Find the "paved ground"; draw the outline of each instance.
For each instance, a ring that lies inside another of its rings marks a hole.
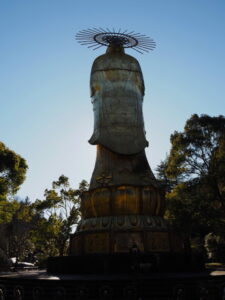
[[[225,269],[218,268],[216,269],[208,269],[204,272],[190,272],[168,273],[155,273],[143,274],[145,273],[139,274],[136,273],[132,274],[102,274],[104,275],[86,274],[82,275],[76,274],[67,274],[69,275],[63,274],[48,274],[45,270],[25,271],[10,272],[4,273],[0,273],[0,278],[18,278],[50,280],[91,280],[96,279],[100,280],[103,279],[112,280],[119,279],[132,278],[141,276],[143,278],[156,278],[154,279],[163,278],[175,278],[179,277],[186,278],[193,278],[200,277],[204,278],[210,276],[225,276]]]

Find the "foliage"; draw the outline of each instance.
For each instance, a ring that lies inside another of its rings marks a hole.
[[[167,175],[166,170],[168,163],[168,155],[165,160],[160,162],[156,169],[156,176],[158,180],[161,184],[162,188],[163,186],[166,192],[170,192],[177,184],[177,180],[176,177],[172,178],[171,178]]]
[[[4,270],[4,266],[7,266],[7,260],[10,254],[9,240],[13,241],[14,236],[9,228],[13,226],[14,221],[13,217],[16,212],[20,209],[21,204],[16,200],[10,199],[18,190],[21,184],[24,182],[26,173],[28,167],[26,161],[19,155],[5,146],[1,141],[0,144],[0,264],[0,268]],[[14,244],[18,246],[18,242]],[[18,229],[19,231],[19,224]]]
[[[19,259],[23,259],[29,256],[33,252],[34,246],[31,239],[32,235],[32,231],[35,227],[40,216],[38,212],[34,208],[30,202],[28,198],[26,198],[25,201],[21,201],[15,200],[6,202],[5,204],[6,208],[12,208],[9,210],[3,209],[2,214],[5,212],[5,216],[2,221],[0,225],[0,232],[1,236],[0,243],[0,249],[4,252],[7,257],[16,257]]]
[[[7,196],[7,195],[11,195],[16,193],[18,190],[20,186],[24,181],[25,179],[25,175],[28,167],[25,160],[19,155],[5,146],[1,141],[0,144],[0,200],[5,200]]]
[[[65,176],[61,175],[57,181],[53,181],[51,190],[46,189],[44,194],[45,198],[44,200],[38,200],[35,202],[35,206],[38,211],[43,212],[47,219],[45,220],[42,219],[39,225],[39,231],[37,234],[38,237],[37,240],[40,246],[42,252],[46,253],[46,250],[40,240],[47,240],[51,245],[48,249],[52,252],[47,254],[51,256],[54,251],[54,255],[65,255],[67,251],[69,238],[73,228],[78,222],[80,218],[80,197],[81,193],[87,189],[88,185],[84,179],[79,185],[79,189],[75,190],[70,187],[69,179]]]
[[[18,260],[24,260],[33,262],[38,260],[40,265],[49,256],[65,255],[68,249],[69,239],[71,232],[75,227],[80,218],[80,194],[87,189],[88,185],[85,179],[81,182],[78,189],[71,189],[68,178],[62,175],[58,180],[52,183],[52,189],[46,189],[44,194],[45,196],[44,200],[37,200],[32,204],[27,197],[24,201],[15,198],[13,199],[2,200],[0,208],[0,271],[3,270],[3,260],[5,268],[8,257],[17,257]]]
[[[190,245],[190,240],[198,236],[203,240],[205,235],[212,231],[216,231],[217,233],[224,234],[225,228],[225,119],[223,116],[213,117],[206,115],[199,116],[195,114],[186,123],[183,132],[175,132],[171,136],[171,142],[172,146],[169,155],[163,163],[162,161],[158,169],[158,177],[161,181],[166,183],[168,210],[166,215],[170,221],[183,238],[186,243]]]
[[[69,184],[69,180],[65,175],[60,176],[58,180],[52,183],[52,189],[45,189],[44,200],[37,200],[32,204],[27,197],[23,202],[13,197],[25,179],[26,171],[28,167],[25,160],[20,156],[8,148],[0,141],[0,261],[3,269],[3,261],[10,257],[17,257],[18,259],[35,260],[36,257],[42,260],[49,256],[64,255],[67,251],[69,238],[72,231],[76,226],[80,218],[80,194],[88,188],[87,182],[84,179],[80,184],[78,189],[72,189]]]
[[[212,232],[209,232],[205,237],[205,250],[206,248],[208,258],[212,261],[216,261],[225,262],[225,241],[224,236],[217,235]]]
[[[218,179],[220,172],[224,177],[225,157],[225,119],[223,116],[213,117],[206,115],[199,116],[195,114],[187,121],[183,132],[176,132],[171,135],[171,141],[172,147],[169,156],[166,171],[167,175],[171,178],[175,178],[179,180],[185,181],[195,177],[200,178],[204,178],[208,176],[214,177]]]

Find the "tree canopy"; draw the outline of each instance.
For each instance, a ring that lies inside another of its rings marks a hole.
[[[57,181],[53,181],[52,185],[52,189],[46,189],[44,195],[45,198],[42,200],[37,200],[34,204],[37,210],[44,213],[47,219],[42,219],[39,225],[39,238],[40,240],[44,239],[49,241],[51,240],[54,245],[57,254],[62,256],[67,252],[68,248],[68,241],[73,228],[77,224],[80,219],[80,197],[81,193],[87,189],[88,185],[86,181],[84,180],[81,182],[78,189],[71,188],[68,177],[61,175]],[[39,245],[43,245],[42,241]]]
[[[73,189],[70,185],[68,177],[61,175],[57,180],[52,182],[52,188],[44,191],[44,200],[37,200],[33,203],[27,198],[23,200],[15,197],[0,201],[0,271],[4,269],[5,265],[2,260],[11,257],[16,257],[20,260],[24,260],[32,262],[38,260],[40,265],[45,262],[47,257],[52,256],[65,255],[68,251],[69,241],[70,235],[75,228],[80,218],[80,195],[87,189],[88,185],[85,180],[81,181],[78,189]]]
[[[213,117],[206,115],[199,116],[195,114],[187,121],[183,132],[175,132],[171,136],[171,141],[172,147],[170,152],[167,173],[171,177],[183,176],[181,177],[188,180],[192,177],[202,177],[206,175],[211,175],[216,176],[221,169],[218,164],[224,163],[225,132],[225,119],[223,116]]]
[[[17,192],[21,184],[24,182],[26,173],[28,167],[26,161],[19,155],[5,146],[1,141],[0,143],[0,200],[6,199],[7,195],[14,194]]]
[[[182,132],[175,131],[171,136],[171,149],[169,154],[165,161],[161,162],[157,169],[159,179],[166,185],[167,191],[166,197],[168,205],[167,216],[179,232],[188,239],[197,235],[203,237],[211,231],[221,232],[225,230],[225,117],[221,116],[215,117],[211,117],[207,115],[200,115],[194,114],[188,119]]]

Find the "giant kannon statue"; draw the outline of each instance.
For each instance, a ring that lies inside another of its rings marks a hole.
[[[81,207],[82,217],[75,234],[71,237],[70,248],[71,254],[112,253],[120,253],[136,251],[146,253],[164,253],[181,251],[182,246],[174,235],[168,228],[167,224],[163,218],[165,205],[164,191],[160,186],[153,174],[146,158],[145,149],[148,145],[144,124],[142,108],[145,88],[142,72],[138,61],[133,57],[125,53],[124,49],[130,47],[139,52],[151,50],[155,47],[154,41],[144,35],[116,32],[108,32],[96,29],[79,32],[77,38],[81,44],[86,44],[90,47],[107,45],[106,53],[96,58],[92,66],[90,82],[91,96],[94,114],[94,130],[89,142],[97,147],[97,157],[90,184],[89,190],[82,195]]]
[[[97,148],[97,157],[90,184],[89,190],[82,194],[81,205],[82,217],[75,233],[71,235],[70,246],[70,252],[68,256],[49,257],[47,261],[47,274],[42,270],[24,274],[17,271],[17,265],[11,273],[0,273],[0,300],[27,300],[56,299],[60,300],[79,299],[171,299],[177,300],[210,299],[225,299],[224,272],[211,272],[209,268],[206,272],[202,272],[204,265],[198,254],[192,256],[185,253],[181,242],[172,231],[163,217],[165,206],[164,190],[154,176],[146,158],[145,149],[148,145],[145,132],[142,108],[144,93],[144,84],[142,72],[138,61],[133,57],[125,53],[125,48],[131,48],[139,52],[151,50],[156,46],[153,40],[142,35],[124,32],[109,32],[99,29],[81,31],[76,35],[80,43],[92,47],[107,46],[106,53],[98,57],[93,63],[90,82],[92,103],[94,112],[94,129],[89,142]]]

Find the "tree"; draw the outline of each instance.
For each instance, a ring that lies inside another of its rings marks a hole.
[[[161,184],[162,188],[163,186],[166,192],[170,192],[177,184],[177,178],[171,178],[167,175],[166,170],[166,169],[168,165],[168,155],[165,160],[160,162],[156,169],[156,176],[158,180]]]
[[[1,141],[0,144],[0,200],[4,200],[6,199],[8,195],[12,195],[16,193],[18,190],[20,186],[24,181],[25,179],[25,175],[28,167],[26,161],[19,155],[5,146]]]
[[[29,253],[33,252],[34,246],[31,239],[32,235],[32,231],[35,227],[41,215],[36,211],[34,207],[30,202],[27,197],[24,201],[20,201],[16,200],[10,202],[11,206],[6,206],[12,210],[5,211],[8,218],[5,218],[5,221],[0,224],[1,235],[0,246],[5,252],[8,257],[16,257],[19,259],[24,259]]]
[[[0,258],[0,268],[4,268],[5,261],[8,256],[9,250],[7,241],[9,236],[6,233],[8,224],[12,221],[12,217],[15,211],[18,209],[19,205],[16,201],[12,199],[9,202],[9,197],[15,194],[18,190],[21,184],[24,182],[26,173],[28,167],[26,161],[19,155],[5,146],[1,141],[0,143]]]
[[[176,132],[171,135],[171,141],[172,147],[169,155],[166,173],[172,178],[177,178],[184,181],[194,177],[198,177],[213,176],[218,177],[218,171],[223,173],[223,168],[218,167],[222,163],[224,167],[225,151],[225,119],[223,116],[213,117],[206,115],[199,116],[195,114],[187,121],[183,132]]]
[[[213,261],[217,261],[224,262],[225,260],[225,240],[224,236],[220,236],[211,232],[205,236],[205,247],[207,254],[209,260]]]
[[[2,207],[0,218],[0,271],[8,268],[10,263],[6,263],[10,257],[15,257],[19,260],[30,260],[34,257],[35,249],[35,245],[33,241],[33,232],[36,227],[39,220],[41,216],[30,202],[27,197],[24,201],[16,199],[4,201],[4,205]]]
[[[206,234],[213,230],[218,232],[220,231],[224,232],[225,226],[225,119],[223,116],[213,117],[206,115],[199,116],[195,114],[186,122],[183,132],[175,132],[171,136],[171,142],[172,146],[168,157],[159,167],[158,175],[163,180],[167,179],[167,192],[166,196],[168,204],[167,216],[183,237],[187,245],[190,244],[190,240],[197,235],[203,239]]]
[[[34,203],[37,210],[44,212],[44,213],[48,219],[47,222],[42,220],[40,226],[42,226],[42,233],[47,235],[41,237],[45,239],[52,242],[57,250],[57,254],[62,256],[66,253],[68,246],[68,242],[72,229],[78,222],[80,218],[80,197],[81,193],[87,189],[88,185],[84,179],[79,185],[79,189],[75,190],[70,187],[69,180],[65,175],[61,175],[57,181],[53,181],[51,190],[46,189],[44,194],[45,198],[44,200],[38,200]],[[39,241],[41,238],[39,235]]]

